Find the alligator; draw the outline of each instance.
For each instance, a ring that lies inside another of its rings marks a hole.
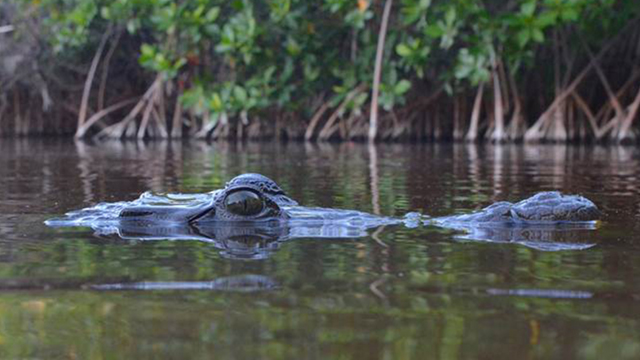
[[[383,226],[403,224],[408,227],[433,226],[462,231],[463,235],[456,236],[458,240],[479,240],[516,243],[541,250],[576,250],[591,247],[593,243],[565,242],[561,240],[575,235],[576,231],[595,228],[602,214],[593,202],[578,195],[564,195],[558,192],[542,192],[516,203],[501,201],[473,213],[432,218],[413,211],[400,218],[386,217],[359,211],[301,206],[291,198],[272,180],[260,174],[242,174],[230,180],[224,188],[204,194],[163,196],[145,193],[137,200],[129,202],[104,203],[67,214],[66,218],[46,220],[49,226],[91,226],[99,235],[116,234],[125,239],[193,239],[212,242],[224,250],[221,254],[236,258],[264,258],[277,248],[279,242],[296,238],[352,238],[366,236],[369,230]]]
[[[385,223],[385,218],[364,213],[345,210],[300,207],[296,201],[287,196],[283,190],[272,180],[262,174],[244,174],[234,178],[226,184],[225,188],[211,193],[212,197],[210,202],[196,206],[181,207],[171,206],[130,206],[123,208],[119,215],[120,219],[146,220],[168,222],[202,223],[207,222],[248,222],[282,220],[313,220],[319,217],[325,220],[337,220],[357,217],[366,220],[371,220],[378,225]],[[503,201],[491,205],[475,213],[431,219],[436,223],[445,227],[457,224],[511,224],[515,225],[538,224],[579,223],[599,220],[601,213],[593,202],[583,197],[574,195],[564,195],[558,192],[542,192],[515,204]]]

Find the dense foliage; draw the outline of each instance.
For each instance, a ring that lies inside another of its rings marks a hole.
[[[366,136],[377,45],[385,2],[368,0],[325,0],[318,2],[295,0],[251,1],[194,0],[46,0],[16,2],[21,6],[19,13],[38,18],[42,36],[49,44],[47,61],[84,64],[94,55],[95,66],[86,70],[85,95],[79,111],[78,136],[84,136],[97,123],[102,123],[101,136],[180,136],[183,127],[198,135],[230,136],[229,127],[239,136],[258,136],[270,133],[261,124],[292,137],[349,138]],[[631,0],[516,0],[508,1],[474,0],[397,0],[392,6],[384,47],[379,104],[383,112],[381,137],[447,137],[475,139],[482,134],[491,139],[541,139],[570,140],[574,138],[632,137],[630,123],[636,113],[633,107],[637,81],[619,93],[635,67],[638,50],[636,18],[640,4]],[[571,86],[584,70],[593,70],[586,80]],[[603,108],[599,118],[585,110],[583,106]],[[124,100],[145,93],[138,103]],[[112,111],[101,112],[107,104],[118,104]],[[605,47],[614,48],[602,56],[597,53]],[[102,72],[102,85],[92,79]],[[585,88],[582,95],[577,94],[577,85]],[[616,111],[615,120],[605,106]],[[128,70],[109,71],[109,67]]]

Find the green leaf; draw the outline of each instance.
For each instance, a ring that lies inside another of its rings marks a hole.
[[[355,107],[359,107],[363,105],[365,103],[369,96],[369,93],[367,92],[361,92],[363,93],[359,93],[354,99],[353,102]]]
[[[420,19],[424,19],[424,18],[431,3],[431,0],[407,0],[403,2],[402,14],[404,15],[403,23],[406,25],[412,24],[413,23]]]
[[[407,57],[411,55],[412,51],[410,47],[403,43],[401,43],[396,46],[396,51],[398,54],[399,55],[403,57]]]
[[[525,16],[529,17],[533,16],[533,15],[535,11],[536,5],[535,1],[528,1],[530,2],[523,3],[521,6],[520,12]]]
[[[444,31],[442,27],[437,24],[432,24],[428,26],[427,26],[425,30],[425,34],[433,38],[437,38],[441,37],[444,33]]]
[[[453,89],[451,83],[447,81],[447,82],[444,83],[444,89],[446,93],[450,96],[453,94]]]
[[[446,12],[445,15],[445,21],[447,25],[451,25],[455,22],[456,18],[456,11],[455,7],[449,7]]]
[[[578,20],[578,11],[574,8],[569,8],[571,7],[564,9],[564,11],[562,11],[561,16],[564,21],[574,21]]]
[[[285,62],[284,68],[282,72],[281,73],[281,80],[286,82],[290,79],[292,75],[294,70],[294,66],[293,61],[291,58],[287,58]]]
[[[557,13],[552,11],[548,11],[550,12],[545,12],[541,14],[537,17],[537,22],[536,20],[537,25],[543,28],[550,26],[555,25],[557,20]]]
[[[203,5],[199,5],[193,13],[193,18],[195,18],[196,19],[201,17],[204,12],[205,8]]]
[[[129,20],[126,25],[127,30],[130,34],[134,34],[136,31],[137,27],[136,23],[134,19],[130,20]]]
[[[110,8],[105,6],[103,6],[100,12],[102,17],[107,20],[111,20],[111,15]]]
[[[181,57],[174,63],[173,68],[176,70],[178,70],[187,63],[187,59],[183,57]]]
[[[274,20],[279,21],[285,17],[290,10],[291,2],[290,0],[273,0],[269,2],[269,4],[271,10],[272,16]]]
[[[270,66],[265,70],[263,74],[263,78],[266,83],[270,82],[275,71],[276,71],[276,67],[274,66]]]
[[[212,22],[216,20],[220,12],[220,8],[218,7],[214,7],[210,9],[209,9],[205,17],[207,21],[208,22]]]
[[[247,102],[247,94],[246,90],[242,87],[236,85],[233,89],[234,96],[235,100],[242,104],[243,104]]]
[[[471,72],[471,68],[463,65],[456,66],[454,73],[455,78],[460,79],[464,79],[468,77]]]
[[[542,31],[540,29],[534,28],[532,31],[531,37],[537,42],[541,43],[544,42],[544,35]]]
[[[223,109],[223,103],[221,98],[219,94],[217,92],[212,94],[212,96],[209,104],[211,108],[212,109],[217,112],[221,112]]]
[[[392,110],[394,101],[392,94],[391,94],[387,92],[381,92],[380,96],[379,97],[379,101],[383,108],[387,111],[388,111]]]
[[[403,79],[396,84],[394,88],[394,93],[397,95],[402,95],[408,91],[411,87],[411,82],[405,79]]]
[[[425,10],[430,6],[431,2],[431,0],[420,0],[419,3],[419,5],[420,9]]]
[[[148,44],[145,43],[141,45],[141,53],[143,56],[147,56],[152,57],[155,52],[155,48],[152,46]]]
[[[517,40],[520,47],[520,48],[524,48],[526,46],[530,39],[530,33],[528,30],[524,29],[520,31],[519,31],[516,36],[517,36]]]
[[[301,50],[301,48],[297,41],[294,38],[290,37],[287,39],[287,43],[286,48],[288,54],[292,56],[296,56],[300,54]]]
[[[318,77],[320,73],[320,69],[310,64],[306,63],[304,66],[304,72],[305,80],[310,81],[315,81]]]

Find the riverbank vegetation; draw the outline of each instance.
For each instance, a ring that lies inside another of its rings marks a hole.
[[[251,1],[196,0],[10,0],[0,5],[0,132],[11,135],[69,133],[79,138],[260,138],[281,137],[322,141],[334,139],[430,139],[544,142],[557,141],[635,142],[639,128],[638,111],[640,104],[640,3],[633,0],[454,0],[326,0],[315,2],[296,0]]]

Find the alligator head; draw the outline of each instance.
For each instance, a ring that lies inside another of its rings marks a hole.
[[[297,205],[297,202],[287,196],[281,188],[272,180],[260,174],[244,174],[234,178],[226,184],[225,188],[211,192],[210,200],[197,206],[190,205],[183,207],[173,205],[161,206],[137,205],[124,207],[118,216],[122,219],[138,221],[203,223],[208,222],[253,222],[263,220],[271,220],[288,219],[288,214],[282,210],[282,206],[290,206]]]
[[[200,223],[211,221],[250,221],[283,219],[288,217],[281,207],[287,205],[298,205],[295,201],[289,198],[279,186],[272,180],[260,174],[244,174],[234,178],[226,184],[225,188],[213,192],[212,200],[208,208],[190,218],[188,222],[196,222]]]

